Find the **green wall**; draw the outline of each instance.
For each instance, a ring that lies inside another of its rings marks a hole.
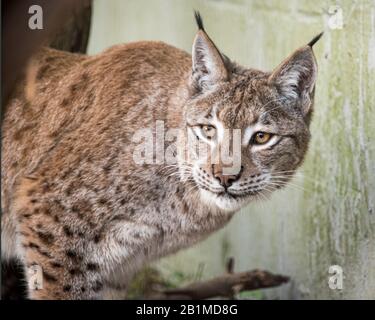
[[[260,268],[292,276],[293,282],[279,288],[265,290],[258,295],[270,298],[334,298],[375,299],[375,67],[375,0],[342,1],[272,0],[208,0],[204,1],[170,0],[95,0],[94,13],[89,52],[96,53],[113,44],[147,39],[160,40],[190,51],[196,28],[193,18],[193,9],[201,10],[207,31],[222,51],[233,59],[247,66],[270,70],[293,50],[306,43],[321,30],[326,32],[315,49],[319,67],[314,119],[312,125],[312,142],[306,161],[292,185],[276,194],[268,202],[252,204],[237,215],[227,227],[195,247],[162,260],[158,265],[168,277],[176,277],[196,272],[201,267],[205,278],[223,272],[226,257],[235,256],[237,271]],[[343,290],[333,290],[328,287],[328,267],[337,264],[344,268]],[[340,9],[334,14],[333,4]]]

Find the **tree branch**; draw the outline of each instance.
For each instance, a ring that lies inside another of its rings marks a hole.
[[[155,294],[151,299],[193,299],[195,300],[212,298],[217,297],[232,297],[236,294],[243,291],[254,290],[262,288],[269,288],[278,286],[289,281],[289,277],[273,274],[267,271],[257,270],[234,273],[228,273],[210,280],[194,283],[182,288],[170,289],[164,290]]]

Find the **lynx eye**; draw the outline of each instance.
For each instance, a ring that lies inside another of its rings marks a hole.
[[[202,133],[204,137],[210,140],[213,139],[216,135],[216,128],[214,126],[208,125],[202,125],[201,128]]]
[[[272,136],[272,134],[260,131],[255,133],[252,140],[253,144],[257,144],[259,145],[267,143],[271,138]]]

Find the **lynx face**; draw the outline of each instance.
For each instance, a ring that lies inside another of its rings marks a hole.
[[[298,50],[282,63],[274,71],[269,73],[240,67],[232,63],[218,51],[213,43],[204,31],[202,26],[196,37],[193,47],[193,63],[191,81],[191,97],[184,110],[184,118],[189,138],[195,145],[196,157],[185,162],[182,170],[188,171],[194,183],[200,190],[202,198],[211,204],[228,211],[237,210],[252,199],[263,198],[288,182],[302,162],[306,153],[310,137],[309,127],[317,69],[315,59],[311,48],[313,43]],[[198,152],[206,148],[207,152]]]

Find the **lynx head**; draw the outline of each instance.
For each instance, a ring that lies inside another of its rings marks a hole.
[[[192,52],[192,71],[189,85],[190,97],[184,108],[184,119],[189,138],[200,146],[206,145],[210,151],[203,156],[199,155],[194,159],[186,160],[183,169],[190,168],[189,173],[191,179],[200,190],[202,198],[221,209],[231,211],[237,210],[251,200],[270,193],[286,184],[303,161],[310,139],[309,127],[312,111],[315,83],[317,75],[317,66],[312,47],[322,34],[314,38],[309,44],[298,49],[271,72],[265,72],[242,67],[232,62],[218,50],[205,31],[200,15],[195,14],[199,29],[194,41]]]

